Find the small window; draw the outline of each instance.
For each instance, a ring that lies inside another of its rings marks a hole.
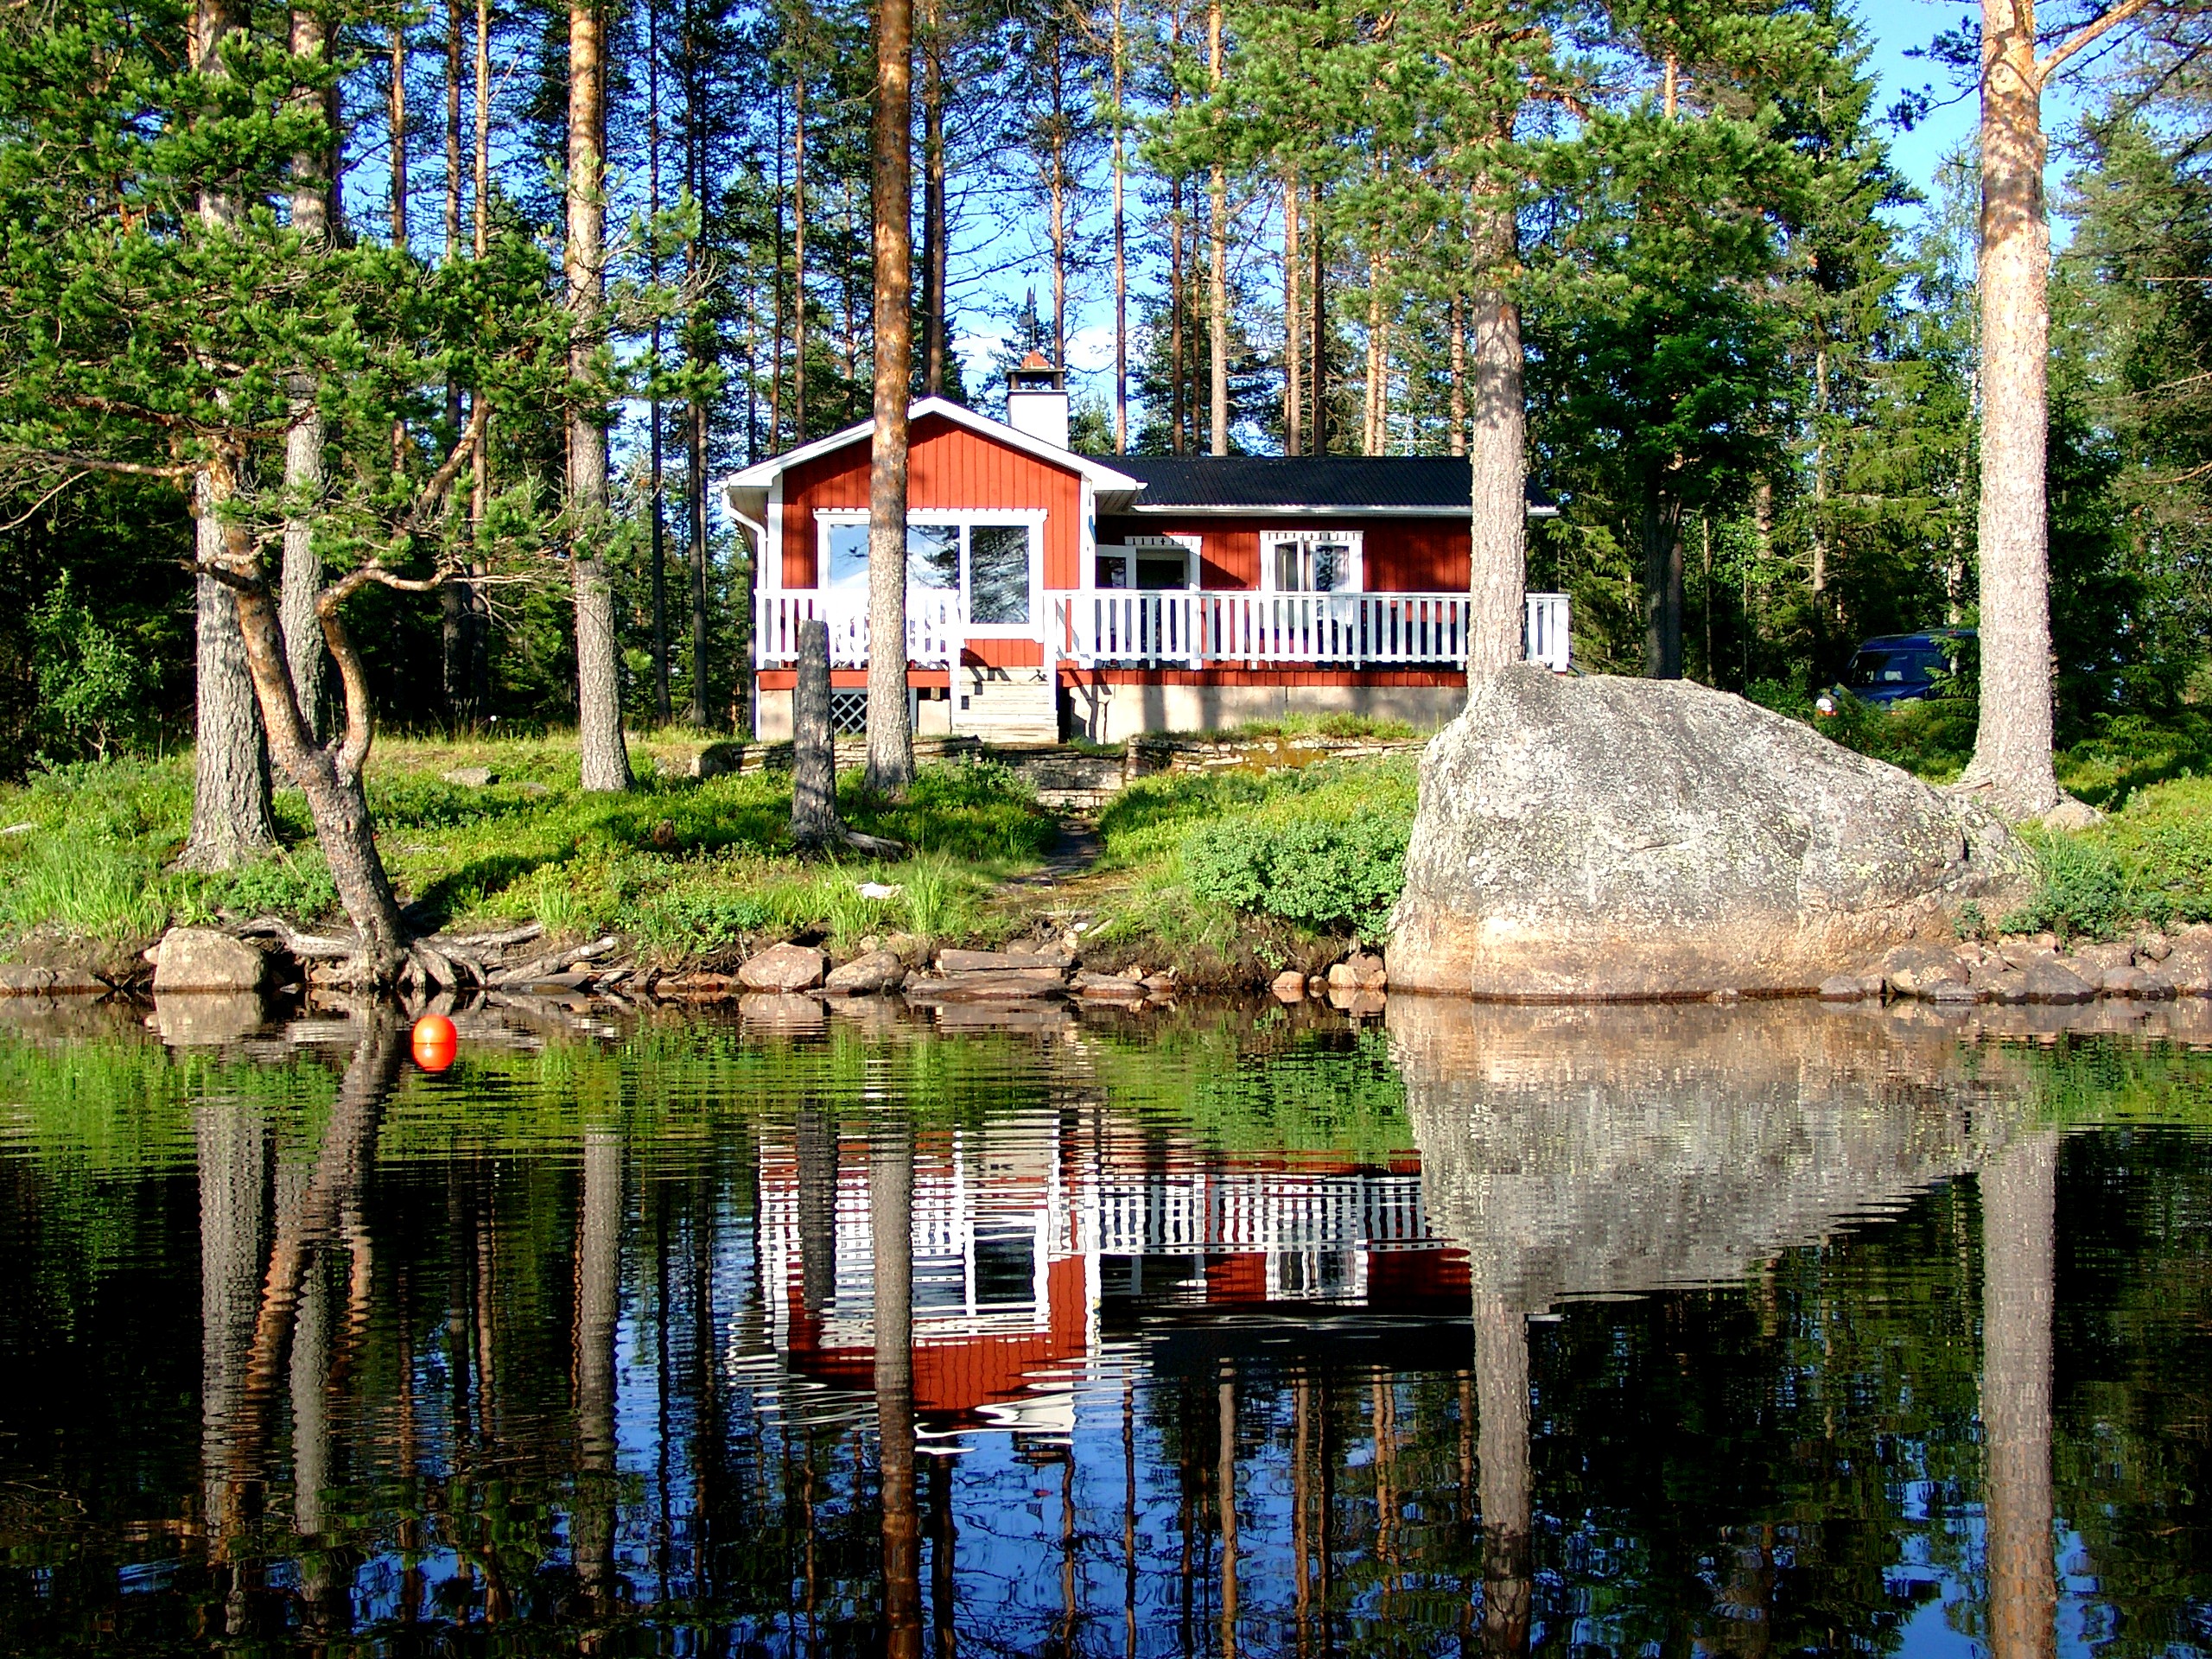
[[[970,592],[969,611],[970,621],[979,625],[1027,625],[1030,620],[1030,530],[1027,524],[1007,525],[976,524],[969,531]]]
[[[959,584],[959,528],[957,524],[910,524],[907,530],[908,585],[939,590],[956,590]]]
[[[828,529],[829,569],[826,584],[831,588],[866,584],[868,564],[868,525],[865,523],[832,523]]]

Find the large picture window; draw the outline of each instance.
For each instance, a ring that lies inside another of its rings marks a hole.
[[[959,593],[969,626],[1028,631],[1035,623],[1035,562],[1039,550],[1041,524],[1029,518],[1016,522],[1003,515],[928,512],[910,517],[907,531],[907,582],[910,589]],[[864,513],[842,511],[817,514],[823,586],[832,588],[866,588],[868,566],[868,527]]]

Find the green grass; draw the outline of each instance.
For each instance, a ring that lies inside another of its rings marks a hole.
[[[1224,849],[1259,848],[1262,857],[1279,845],[1306,842],[1332,849],[1345,842],[1354,861],[1365,855],[1370,836],[1402,847],[1416,805],[1417,769],[1411,755],[1320,763],[1302,768],[1164,775],[1139,780],[1114,799],[1101,815],[1102,870],[1117,876],[1092,931],[1100,940],[1122,942],[1155,960],[1191,960],[1268,970],[1335,951],[1354,933],[1372,933],[1389,902],[1329,925],[1270,910],[1268,895],[1246,889],[1241,904],[1222,896],[1236,887],[1221,880]]]
[[[1058,826],[1017,775],[994,762],[963,760],[925,767],[906,799],[885,804],[864,798],[856,774],[841,779],[841,806],[855,828],[907,843],[916,855],[890,865],[867,859],[799,860],[788,846],[789,784],[785,774],[757,773],[696,781],[639,765],[640,784],[625,795],[586,794],[578,786],[572,743],[537,738],[464,743],[400,739],[382,741],[371,766],[369,794],[384,859],[403,895],[451,926],[535,919],[560,937],[623,931],[672,960],[717,956],[762,934],[820,931],[844,948],[869,932],[914,931],[943,938],[986,928],[982,901],[998,880],[1036,864]],[[73,767],[0,791],[0,826],[30,826],[0,838],[0,925],[18,939],[32,931],[120,941],[146,937],[173,922],[273,912],[309,923],[334,916],[338,898],[297,795],[278,797],[283,855],[226,877],[171,871],[190,826],[190,756]],[[440,774],[463,766],[489,766],[498,781],[481,789],[446,783]],[[857,887],[871,880],[900,887],[897,899],[866,900]]]

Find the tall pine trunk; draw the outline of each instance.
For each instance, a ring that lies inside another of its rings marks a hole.
[[[2049,232],[2043,194],[2044,156],[2032,0],[1983,0],[1980,158],[1982,191],[1979,279],[1982,391],[1981,479],[1979,517],[1980,707],[1974,753],[1960,785],[1982,794],[1995,810],[2015,820],[2039,816],[2060,799],[2053,765],[2052,683],[2048,584],[2046,477]]]
[[[1228,293],[1226,277],[1227,199],[1224,168],[1217,158],[1211,166],[1209,177],[1209,264],[1210,451],[1217,456],[1227,454],[1230,418],[1228,381]],[[1217,96],[1223,76],[1222,10],[1220,0],[1209,0],[1207,17],[1209,86]]]
[[[1471,421],[1466,442],[1471,480],[1469,685],[1521,659],[1523,655],[1526,518],[1523,355],[1518,308],[1503,288],[1517,259],[1516,223],[1510,202],[1484,207],[1478,224],[1483,270],[1472,301]],[[1460,348],[1455,305],[1454,355]]]
[[[660,394],[662,322],[658,314],[651,325],[650,357],[652,378],[649,396],[649,478],[651,596],[656,718],[664,725],[671,719],[664,492],[663,412]],[[648,213],[656,222],[661,208],[660,173],[661,129],[660,124],[658,22],[660,0],[646,0],[648,75],[647,133]],[[650,276],[656,289],[661,275],[658,240],[650,260]]]
[[[1307,360],[1311,399],[1311,417],[1308,426],[1310,454],[1323,455],[1328,452],[1328,369],[1326,343],[1326,250],[1321,183],[1317,177],[1310,195],[1310,279],[1306,300],[1309,309],[1310,340]]]
[[[803,59],[794,74],[793,214],[792,376],[792,431],[794,445],[806,442],[807,321],[806,255],[806,67]]]
[[[868,683],[866,781],[870,790],[884,796],[900,793],[912,783],[914,771],[906,662],[906,528],[909,397],[912,375],[911,283],[912,0],[876,0],[876,95],[873,133],[874,283],[874,342],[869,507],[869,651]]]
[[[1288,455],[1302,454],[1303,391],[1301,372],[1301,340],[1300,334],[1301,264],[1298,172],[1294,167],[1286,167],[1283,185],[1283,301],[1285,378],[1284,390],[1284,449]]]
[[[195,558],[203,569],[196,582],[195,779],[191,833],[178,861],[182,868],[213,871],[229,870],[276,849],[268,761],[234,606],[228,592],[205,569],[223,557],[224,537],[216,481],[211,469],[198,475],[194,493]],[[219,53],[223,39],[243,24],[225,0],[195,0],[190,44],[193,64],[209,78],[226,74]],[[215,232],[236,224],[240,204],[219,182],[201,191],[197,207],[203,226]]]
[[[793,698],[793,789],[790,830],[792,843],[804,849],[820,849],[842,838],[836,799],[827,621],[817,617],[800,622]]]
[[[317,385],[313,376],[299,375],[292,379],[284,472],[288,506],[283,541],[279,610],[291,678],[302,711],[311,730],[319,734],[327,730],[327,715],[324,651],[314,603],[323,582],[321,562],[314,545],[314,524],[325,482],[326,424],[316,400]],[[327,243],[330,171],[327,153],[320,149],[294,158],[289,206],[292,226],[319,250]],[[301,7],[290,13],[290,50],[296,57],[320,60],[327,49],[327,25],[319,10]],[[308,92],[302,99],[311,105],[321,103],[318,94]]]
[[[566,223],[563,264],[571,329],[568,363],[573,388],[567,418],[567,461],[577,664],[579,761],[582,787],[589,791],[620,791],[631,783],[621,718],[613,596],[601,556],[610,531],[607,437],[596,396],[591,396],[604,296],[604,22],[595,0],[570,0]]]
[[[1111,167],[1113,266],[1115,318],[1115,441],[1116,454],[1128,453],[1128,293],[1125,142],[1123,99],[1124,55],[1124,0],[1114,0],[1112,13],[1111,59]]]
[[[1645,626],[1644,667],[1647,678],[1677,679],[1682,676],[1682,556],[1680,535],[1681,503],[1656,479],[1646,486],[1639,527],[1643,570],[1643,597]]]
[[[944,391],[946,359],[946,164],[944,99],[944,47],[941,0],[924,0],[920,18],[919,49],[922,64],[923,151],[923,251],[922,255],[924,391],[933,397]]]

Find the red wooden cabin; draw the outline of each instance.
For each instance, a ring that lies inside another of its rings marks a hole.
[[[1116,741],[1146,731],[1215,729],[1295,712],[1356,712],[1441,725],[1464,701],[1471,532],[1469,463],[1454,457],[1097,457],[1072,453],[1059,374],[1035,359],[1016,375],[1005,423],[936,397],[914,403],[910,438],[907,672],[918,733],[969,733],[1003,741]],[[870,422],[747,467],[726,481],[725,499],[759,549],[754,641],[759,735],[787,737],[799,620],[821,616],[830,624],[834,715],[842,731],[861,728],[867,664],[867,516]],[[1528,654],[1563,672],[1569,652],[1566,596],[1537,593],[1528,597]]]

